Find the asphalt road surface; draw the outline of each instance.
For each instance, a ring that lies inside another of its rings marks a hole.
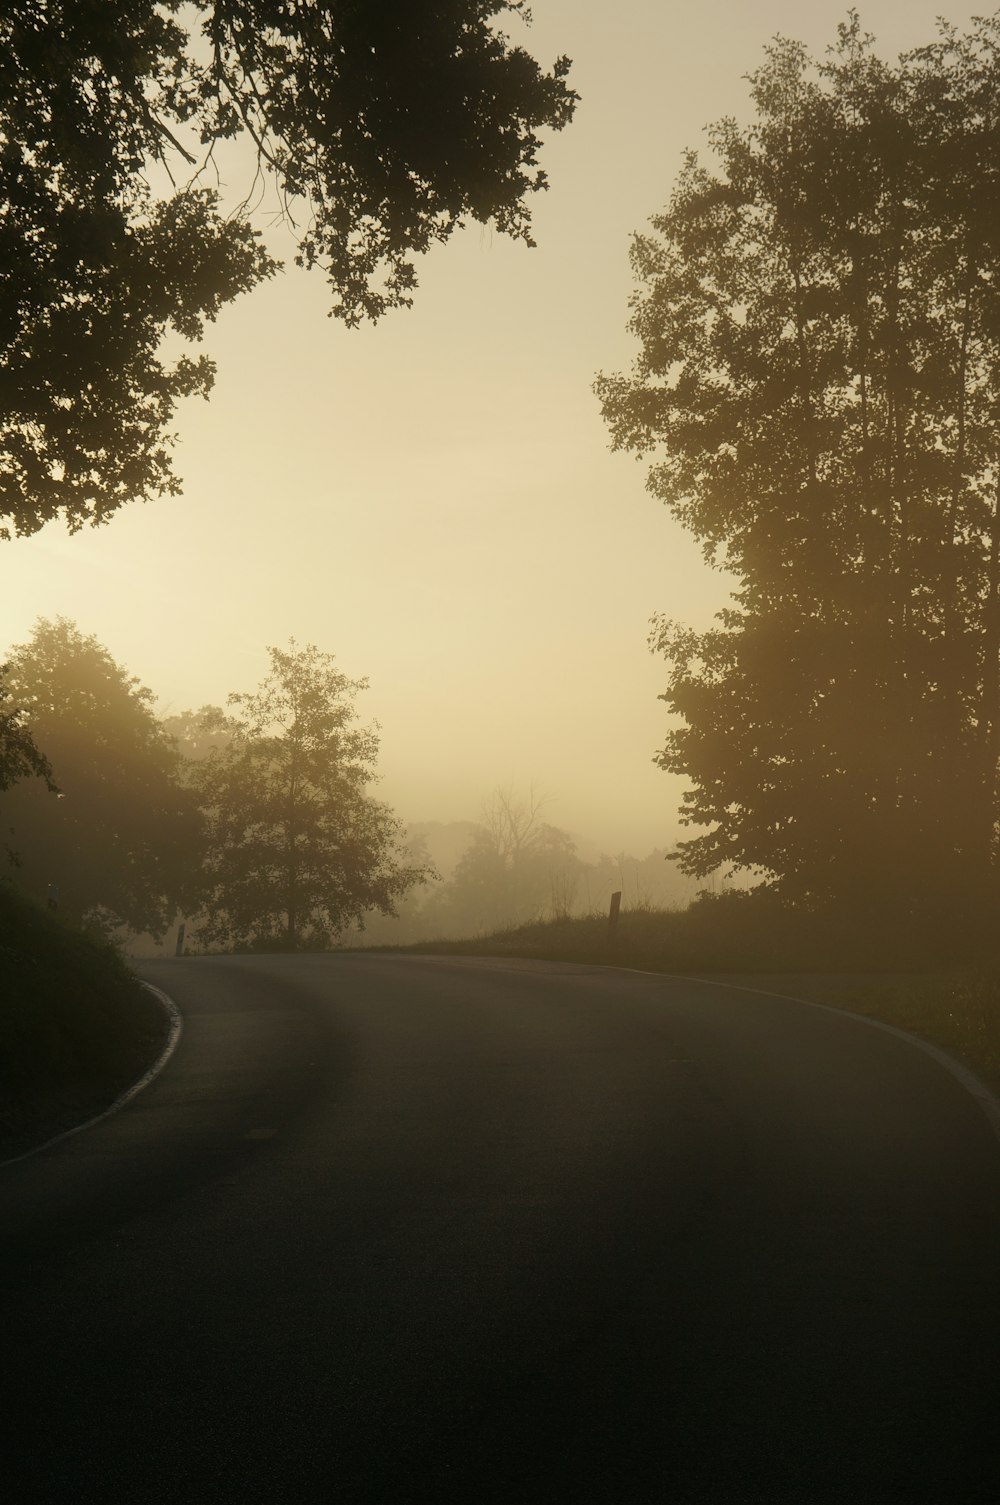
[[[164,1072],[123,1111],[35,1157],[0,1169],[0,1367],[9,1393],[1,1408],[0,1496],[7,1502],[314,1502],[682,1505],[688,1502],[983,1501],[1000,1499],[1000,1145],[975,1101],[933,1060],[901,1040],[840,1015],[720,986],[579,966],[474,959],[345,955],[167,960],[142,969],[184,1010],[182,1041]]]

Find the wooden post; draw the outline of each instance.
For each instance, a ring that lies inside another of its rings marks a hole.
[[[186,927],[186,921],[181,921],[179,925],[175,949],[175,957],[181,957],[184,953],[184,946]]]
[[[613,945],[616,939],[622,894],[621,891],[616,891],[611,894],[608,927],[608,936],[609,944]]]

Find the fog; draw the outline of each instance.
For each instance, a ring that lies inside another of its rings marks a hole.
[[[693,6],[622,0],[536,0],[528,45],[544,65],[565,51],[582,100],[574,124],[543,148],[551,191],[535,200],[535,251],[473,229],[423,260],[415,308],[353,333],[328,319],[325,283],[292,268],[225,311],[204,341],[219,370],[211,400],[181,407],[176,458],[184,496],[121,511],[108,526],[71,537],[58,524],[0,550],[0,646],[25,641],[37,616],[69,616],[157,693],[162,714],[212,702],[261,680],[268,645],[295,638],[334,653],[346,674],[370,678],[363,711],[382,726],[380,795],[408,822],[476,821],[492,788],[533,784],[547,794],[546,818],[592,849],[643,855],[673,841],[681,783],[652,764],[664,737],[663,668],[646,650],[648,620],[656,610],[701,628],[727,600],[727,581],[644,488],[644,467],[612,453],[591,387],[595,373],[627,367],[635,352],[626,331],[629,239],[666,200],[684,147],[701,145],[703,125],[723,114],[747,115],[745,75],[778,30],[822,51],[845,12],[840,6],[715,0]],[[933,36],[937,0],[866,4],[862,17],[885,56]],[[246,194],[242,159],[229,160],[227,190],[235,204]],[[271,227],[268,243],[291,262],[292,237]],[[962,6],[948,16],[961,26],[973,12]]]

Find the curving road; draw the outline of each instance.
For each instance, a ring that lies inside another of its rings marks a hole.
[[[0,1353],[15,1394],[4,1405],[0,1493],[14,1505],[32,1502],[325,1502],[670,1505],[740,1502],[994,1501],[997,1491],[1000,1342],[1000,1146],[978,1105],[941,1066],[903,1041],[837,1014],[716,985],[578,966],[449,958],[345,955],[187,959],[142,968],[185,1012],[182,1041],[163,1074],[122,1112],[31,1159],[0,1168]]]

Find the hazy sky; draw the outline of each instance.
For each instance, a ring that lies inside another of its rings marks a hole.
[[[543,160],[552,188],[534,199],[536,251],[473,227],[422,262],[416,307],[355,333],[326,318],[326,284],[290,267],[271,283],[228,309],[204,341],[219,368],[213,397],[180,408],[175,462],[185,495],[122,511],[108,526],[71,536],[54,525],[32,539],[0,545],[0,650],[27,637],[37,616],[69,615],[157,693],[164,711],[196,707],[257,684],[266,669],[265,645],[296,638],[335,653],[344,672],[372,681],[360,708],[382,724],[381,793],[405,819],[476,819],[483,798],[496,783],[535,784],[551,795],[547,818],[606,850],[642,853],[673,839],[682,781],[666,777],[650,760],[664,739],[663,668],[645,649],[648,619],[657,610],[700,627],[726,602],[726,583],[644,487],[644,466],[610,452],[591,383],[597,371],[626,368],[634,351],[626,332],[629,237],[667,200],[684,148],[702,144],[704,125],[723,114],[746,115],[746,75],[776,32],[825,48],[847,6],[728,0],[534,0],[527,46],[546,67],[562,51],[574,60],[570,80],[583,97],[573,125],[547,142]],[[885,56],[932,38],[943,0],[880,0],[859,7]],[[280,230],[268,242],[290,262],[294,243]],[[228,171],[234,200],[248,187],[236,163]],[[960,26],[985,6],[946,9]]]

